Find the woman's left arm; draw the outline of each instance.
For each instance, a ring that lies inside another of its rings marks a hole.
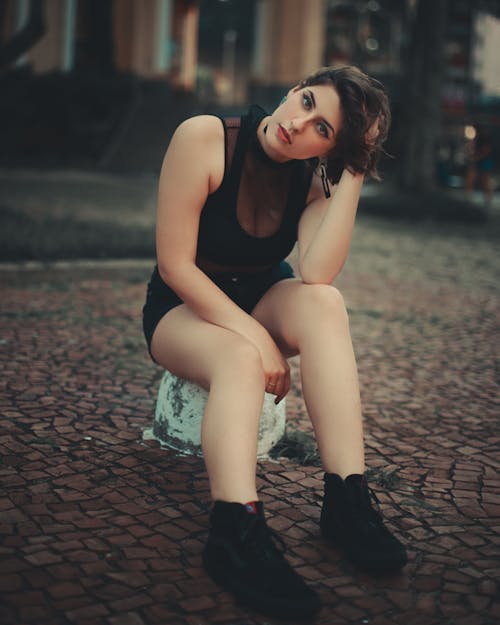
[[[300,220],[298,232],[299,270],[303,282],[313,284],[330,284],[340,272],[347,258],[351,240],[360,194],[364,178],[364,174],[352,174],[346,168],[342,174],[334,193],[330,199],[324,198],[321,185],[316,179],[311,190],[314,198],[308,204]]]

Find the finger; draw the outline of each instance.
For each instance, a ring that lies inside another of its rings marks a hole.
[[[277,396],[275,402],[277,404],[285,397],[289,390],[290,386],[290,368],[286,360],[284,360],[283,363],[284,370],[281,379],[281,385],[277,392]]]
[[[285,390],[283,395],[286,396],[290,390],[291,386],[291,382],[290,375],[288,375],[286,382]]]
[[[290,384],[289,380],[289,376],[285,373],[282,379],[282,380],[281,384],[279,388],[279,392],[276,393],[277,397],[276,396],[275,403],[278,404],[285,397],[289,390]]]
[[[289,388],[291,381],[291,374],[289,365],[286,362],[286,369],[285,373],[286,377],[286,382]]]
[[[289,385],[285,387],[284,387],[283,391],[277,396],[275,400],[275,404],[279,404],[286,396],[288,393],[290,389],[290,385]]]
[[[276,394],[277,380],[278,379],[274,376],[270,376],[268,380],[265,388],[266,392],[272,394]]]
[[[281,374],[277,380],[277,383],[275,389],[275,394],[277,397],[277,399],[282,396],[286,386],[285,378],[284,374]]]
[[[286,394],[286,392],[284,392],[279,395],[279,397],[278,395],[274,401],[275,404],[277,405],[285,398]]]

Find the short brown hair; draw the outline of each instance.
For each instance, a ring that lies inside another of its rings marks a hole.
[[[343,122],[336,136],[336,143],[326,158],[327,177],[334,183],[338,182],[344,167],[354,173],[363,173],[379,180],[377,165],[382,149],[382,145],[387,137],[391,119],[388,97],[384,88],[380,82],[370,77],[355,66],[347,66],[339,68],[324,67],[307,77],[299,83],[300,88],[316,85],[331,84],[339,95],[342,109]],[[367,139],[367,132],[378,118],[379,124],[379,134],[373,141]]]

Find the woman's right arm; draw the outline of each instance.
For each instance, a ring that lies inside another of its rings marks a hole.
[[[277,400],[285,395],[289,387],[287,375],[288,365],[268,332],[259,322],[236,305],[195,263],[200,215],[208,195],[219,186],[224,171],[224,131],[219,119],[209,116],[198,116],[183,122],[175,132],[165,156],[160,176],[158,200],[156,239],[158,269],[161,277],[199,317],[209,322],[240,334],[253,343],[260,352],[267,381],[279,379]]]

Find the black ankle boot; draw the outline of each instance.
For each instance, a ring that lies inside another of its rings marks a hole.
[[[338,475],[325,473],[325,491],[320,521],[321,532],[332,544],[343,549],[346,556],[360,568],[374,574],[394,573],[404,567],[407,562],[406,549],[397,538],[385,527],[380,513],[373,509],[365,476],[354,474],[349,476],[344,480]]]
[[[203,562],[206,570],[213,580],[234,594],[239,601],[272,616],[301,618],[311,615],[319,609],[320,605],[319,597],[290,566],[283,556],[284,543],[265,523],[262,503],[256,501],[253,505],[216,501],[210,519],[211,523],[209,537],[203,553]]]

